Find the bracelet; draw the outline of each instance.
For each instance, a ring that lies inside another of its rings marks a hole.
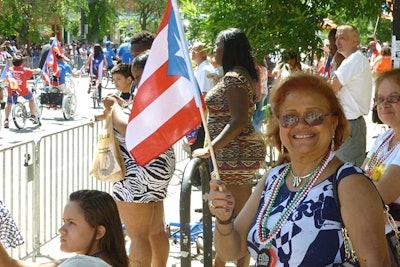
[[[232,224],[234,220],[233,215],[232,217],[225,221],[220,220],[218,217],[216,219],[217,223],[223,225],[225,225]]]
[[[217,225],[219,224],[217,224],[216,223],[215,228],[218,233],[222,236],[228,236],[232,234],[234,229],[233,222],[233,221],[230,222],[231,226],[230,228],[231,228],[229,232],[227,233],[222,233]],[[229,224],[224,224],[227,225]]]

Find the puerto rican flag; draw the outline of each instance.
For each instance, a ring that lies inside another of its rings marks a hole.
[[[17,81],[13,76],[13,75],[9,69],[9,66],[7,65],[5,65],[5,68],[4,68],[0,77],[0,80],[3,80],[7,82],[9,87],[10,88],[14,90],[18,90],[19,88],[18,82]]]
[[[59,71],[58,66],[57,59],[56,55],[60,55],[64,52],[63,51],[62,47],[56,36],[55,36],[52,42],[51,47],[46,58],[45,64],[43,65],[42,72],[42,79],[47,83],[45,84],[49,84],[51,83],[50,74],[50,68],[52,72],[52,75],[59,77]]]
[[[150,51],[148,59],[135,97],[126,132],[126,142],[128,150],[139,165],[144,166],[169,148],[191,130],[202,122],[199,108],[203,107],[199,88],[194,76],[188,50],[179,16],[178,10],[175,0],[168,0],[167,8]]]

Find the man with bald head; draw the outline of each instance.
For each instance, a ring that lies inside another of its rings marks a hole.
[[[336,41],[337,51],[345,57],[339,68],[335,71],[332,79],[330,79],[333,89],[342,105],[346,117],[350,124],[351,132],[345,143],[339,149],[336,154],[342,161],[354,163],[360,167],[365,157],[366,149],[366,123],[363,116],[368,114],[371,106],[372,88],[372,77],[368,60],[358,49],[359,41],[359,32],[354,26],[348,25],[342,25],[337,28],[336,37]]]

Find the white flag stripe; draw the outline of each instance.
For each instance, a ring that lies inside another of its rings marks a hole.
[[[191,90],[182,90],[182,88],[189,88],[191,85],[190,81],[185,78],[180,78],[153,102],[132,119],[128,125],[128,128],[132,128],[132,134],[134,134],[135,138],[126,138],[127,147],[134,147],[141,143],[145,139],[149,137],[153,132],[157,131],[160,127],[193,99],[193,94]],[[137,131],[133,130],[137,126]],[[146,127],[142,127],[140,126],[146,125]],[[160,107],[164,107],[161,110]],[[151,118],[151,121],[148,119]]]
[[[157,36],[153,42],[149,56],[146,62],[146,66],[142,75],[138,88],[139,89],[141,84],[145,81],[163,65],[168,59],[168,47],[166,47],[168,44],[167,37],[168,39],[168,26],[166,26]]]

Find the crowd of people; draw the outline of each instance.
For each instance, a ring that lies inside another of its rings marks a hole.
[[[398,266],[396,254],[385,236],[394,230],[384,219],[386,204],[396,223],[395,227],[400,226],[400,190],[396,186],[400,164],[398,153],[400,148],[400,69],[392,69],[389,46],[378,47],[374,40],[369,58],[360,49],[360,35],[357,28],[351,25],[341,25],[330,31],[324,46],[324,57],[311,67],[303,63],[295,50],[287,51],[287,57],[272,68],[268,62],[257,64],[245,32],[236,28],[223,29],[218,35],[212,53],[206,43],[194,42],[189,48],[197,81],[207,108],[207,120],[187,134],[191,147],[191,157],[207,159],[215,155],[215,161],[209,161],[211,178],[208,198],[210,211],[215,217],[214,245],[216,251],[214,267],[225,266],[226,262],[234,261],[238,267],[249,266],[251,256],[257,266],[340,266],[350,260],[358,262],[359,266]],[[127,40],[115,52],[110,41],[103,47],[97,43],[87,62],[88,68],[97,61],[110,70],[118,93],[103,96],[104,113],[93,118],[92,123],[111,117],[117,141],[121,150],[126,168],[125,179],[114,183],[111,195],[100,191],[84,190],[72,193],[63,215],[64,225],[60,228],[61,250],[79,254],[69,259],[56,261],[47,266],[75,266],[71,262],[93,261],[90,266],[148,266],[163,267],[167,265],[169,244],[165,231],[163,202],[167,194],[167,188],[175,167],[175,156],[171,147],[144,166],[137,164],[126,147],[125,135],[133,100],[155,36],[143,30]],[[0,201],[0,212],[11,219],[0,222],[11,226],[12,232],[5,234],[0,247],[0,266],[30,266],[9,257],[4,247],[20,245],[22,240],[16,224]],[[390,129],[378,137],[370,151],[366,151],[366,123],[364,117],[370,113],[372,102],[380,118]],[[263,167],[266,155],[265,137],[270,139],[280,154],[279,161],[253,186],[256,172]],[[260,133],[253,121],[258,104],[262,106],[266,101],[272,106],[266,137]],[[125,250],[121,226],[123,222],[131,242],[128,254]],[[204,128],[209,130],[211,141],[204,140]],[[351,260],[348,253],[355,255]]]

